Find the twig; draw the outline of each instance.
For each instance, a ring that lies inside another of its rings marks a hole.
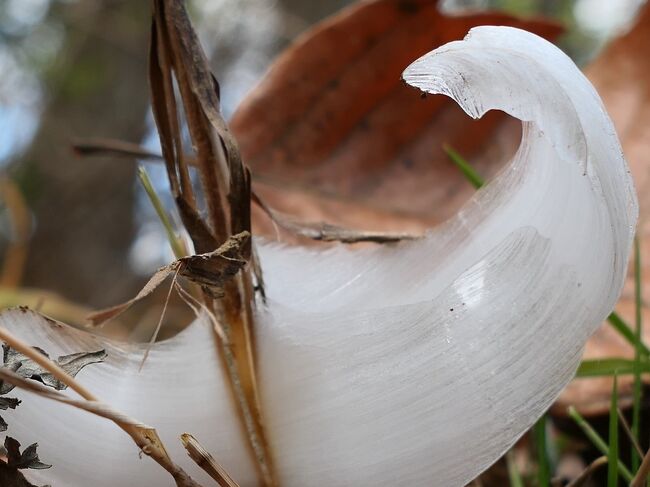
[[[601,456],[594,460],[579,476],[569,483],[566,487],[583,487],[595,471],[608,463],[608,460],[606,456]]]
[[[645,455],[639,444],[637,438],[633,434],[627,421],[621,409],[617,407],[617,414],[625,432],[634,448],[635,448],[641,459]]]
[[[639,468],[630,485],[630,487],[645,487],[647,478],[650,473],[650,450],[645,456],[644,456]]]
[[[182,443],[191,459],[215,480],[222,487],[239,487],[239,485],[233,480],[219,463],[213,458],[211,454],[207,452],[193,436],[185,432],[181,437]]]
[[[311,222],[299,222],[288,216],[272,208],[257,195],[253,190],[250,198],[269,218],[275,227],[279,227],[293,234],[317,241],[332,242],[336,241],[347,244],[363,242],[369,242],[382,244],[398,242],[404,240],[413,240],[422,237],[418,235],[404,233],[372,231],[365,231],[341,227],[324,222],[319,223]],[[147,151],[136,144],[110,139],[87,139],[74,144],[76,151],[84,155],[113,155],[131,159],[135,158],[162,161],[162,156]],[[196,166],[198,161],[190,156],[184,156],[188,164]]]
[[[201,487],[184,470],[173,463],[170,458],[155,429],[140,422],[132,419],[102,402],[92,393],[51,360],[0,326],[0,339],[19,352],[31,359],[82,397],[84,401],[75,400],[39,384],[25,379],[5,368],[0,368],[0,378],[17,386],[51,399],[66,403],[111,420],[131,437],[142,452],[149,456],[172,475],[178,487]]]
[[[148,343],[139,368],[139,371],[141,371],[147,359],[151,349],[157,338],[162,327],[163,322],[171,295],[176,283],[178,275],[180,268],[179,266],[173,276],[170,285],[157,325]]]
[[[384,244],[389,243],[393,243],[405,240],[414,240],[422,237],[420,236],[411,234],[390,232],[368,231],[349,229],[326,223],[306,223],[298,222],[276,210],[272,208],[267,204],[254,192],[252,192],[252,201],[270,218],[271,222],[283,229],[297,235],[318,241],[331,242],[337,241],[343,243],[350,243],[370,242]]]

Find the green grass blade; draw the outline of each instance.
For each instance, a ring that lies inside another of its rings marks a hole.
[[[506,458],[507,468],[510,485],[510,487],[524,487],[523,481],[521,477],[520,473],[517,467],[514,456],[514,450],[512,449],[506,453]]]
[[[576,373],[576,378],[583,378],[634,374],[636,365],[635,360],[618,358],[602,358],[604,359],[583,360],[580,365]],[[643,360],[638,365],[642,373],[650,373],[650,362]]]
[[[443,145],[443,149],[452,162],[457,166],[469,182],[477,189],[478,189],[484,185],[484,180],[475,170],[457,151],[445,144]]]
[[[538,464],[538,487],[550,487],[550,463],[548,457],[546,434],[546,413],[534,424],[533,432],[536,448]]]
[[[618,394],[617,387],[617,377],[615,374],[614,380],[609,415],[609,437],[608,460],[608,487],[618,487],[618,459],[619,455],[618,424],[617,398]]]
[[[609,456],[609,448],[607,444],[593,428],[577,411],[572,405],[568,409],[568,415],[572,418],[595,447],[604,455]],[[617,460],[619,475],[625,479],[628,483],[632,481],[633,476],[628,468],[624,465],[620,459]]]
[[[137,173],[138,177],[154,208],[167,234],[169,243],[176,258],[180,258],[187,255],[187,250],[186,250],[182,240],[176,233],[169,217],[164,207],[155,190],[146,170],[143,166],[139,166]]]
[[[634,258],[635,302],[635,318],[636,324],[635,335],[636,343],[634,361],[635,365],[634,370],[633,399],[633,408],[631,430],[634,437],[639,440],[640,411],[641,395],[641,375],[642,371],[641,364],[641,358],[642,352],[640,348],[642,341],[641,288],[641,266],[640,243],[638,235],[634,241]],[[640,462],[640,457],[634,448],[631,452],[631,464],[633,472],[638,469]]]
[[[612,312],[608,317],[608,321],[616,331],[620,333],[623,338],[636,348],[639,347],[641,352],[644,357],[650,357],[650,349],[643,342],[638,340],[635,332],[616,312]]]

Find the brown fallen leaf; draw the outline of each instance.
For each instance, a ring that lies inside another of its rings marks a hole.
[[[473,189],[448,159],[441,146],[447,143],[469,157],[479,172],[489,178],[514,151],[519,139],[519,124],[501,113],[493,112],[474,122],[446,97],[423,97],[400,81],[401,71],[413,60],[441,44],[462,38],[472,26],[488,24],[517,26],[552,39],[560,33],[559,27],[542,20],[519,20],[507,15],[491,13],[448,17],[438,12],[437,2],[428,0],[378,0],[358,3],[317,25],[300,38],[279,57],[260,84],[251,92],[233,116],[231,128],[239,143],[243,158],[255,174],[256,192],[275,209],[299,219],[327,222],[349,228],[414,232],[440,222],[452,215],[473,193]],[[276,231],[259,210],[254,216],[255,231],[273,237]]]
[[[650,298],[650,221],[647,217],[650,213],[650,85],[648,81],[650,74],[650,57],[647,53],[647,48],[650,44],[650,4],[646,4],[641,10],[634,26],[627,34],[612,42],[584,71],[598,91],[613,121],[635,181],[639,201],[640,215],[638,234],[641,241],[642,272],[644,341],[650,344],[650,310],[646,304]],[[579,379],[570,384],[560,398],[555,411],[562,415],[570,403],[584,414],[608,414],[613,379],[605,377],[593,379]],[[634,350],[611,326],[604,324],[588,342],[584,355],[585,359],[620,357],[633,358]],[[621,299],[617,305],[617,311],[633,328],[635,319],[633,267],[631,263],[630,271]],[[619,403],[623,407],[632,403],[632,376],[621,376],[618,381]]]

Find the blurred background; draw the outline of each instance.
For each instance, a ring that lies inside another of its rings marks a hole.
[[[0,279],[0,306],[41,303],[46,298],[51,305],[55,297],[29,289],[52,291],[74,316],[75,303],[91,307],[110,305],[133,296],[154,269],[173,259],[163,228],[137,180],[135,163],[111,158],[80,158],[71,151],[72,140],[88,137],[109,137],[140,143],[153,151],[159,151],[150,109],[146,72],[149,25],[149,2],[122,0],[1,0],[0,13],[0,254],[3,258]],[[344,0],[306,2],[299,0],[192,0],[188,4],[221,85],[223,108],[227,118],[281,50],[314,23],[350,3]],[[625,31],[633,19],[641,0],[442,0],[441,9],[451,14],[463,11],[497,9],[527,17],[541,15],[560,20],[568,29],[560,44],[579,64],[590,60],[609,38]],[[147,163],[148,170],[161,197],[169,194],[165,175],[161,165]]]

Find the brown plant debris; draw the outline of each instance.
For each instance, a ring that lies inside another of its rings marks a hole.
[[[172,194],[184,225],[192,240],[197,253],[206,254],[218,248],[231,237],[251,230],[250,191],[250,172],[242,162],[237,145],[220,112],[219,85],[210,71],[209,65],[190,22],[183,2],[176,0],[154,0],[154,6],[149,63],[149,79],[152,96],[152,106]],[[253,251],[249,238],[241,249],[241,257],[246,263],[232,279],[224,284],[222,298],[218,299],[209,290],[203,293],[204,304],[216,315],[222,317],[228,345],[220,338],[222,365],[228,374],[231,393],[241,420],[240,424],[247,437],[250,451],[264,485],[276,485],[270,450],[263,425],[256,373],[254,339],[254,267],[249,264]],[[181,139],[181,113],[185,121],[191,139],[207,215],[205,220],[199,212]]]
[[[222,297],[224,293],[224,286],[245,266],[247,262],[242,255],[243,249],[248,243],[250,239],[250,232],[242,232],[231,237],[217,249],[213,251],[181,258],[157,270],[137,295],[133,298],[125,302],[106,309],[95,312],[88,316],[89,321],[94,325],[100,325],[114,318],[124,312],[134,304],[148,296],[171,275],[179,275],[199,285],[213,297]]]
[[[310,222],[301,222],[290,216],[275,210],[265,203],[255,191],[251,191],[252,201],[279,227],[295,235],[317,241],[349,243],[369,242],[378,243],[390,243],[417,238],[419,236],[405,233],[356,230],[342,227],[325,222],[314,223]],[[137,144],[118,140],[98,138],[90,138],[88,139],[81,139],[73,143],[73,149],[78,153],[85,156],[99,155],[124,157],[130,159],[143,159],[155,161],[162,161],[162,156],[147,150]],[[190,156],[184,156],[190,165],[196,165],[196,161]]]
[[[19,470],[24,469],[46,469],[52,466],[40,461],[37,451],[37,443],[28,446],[21,454],[20,449],[20,443],[7,435],[4,442],[4,450],[3,454],[6,458],[6,461],[0,457],[0,485],[3,487],[36,487],[26,480],[24,476]]]
[[[140,422],[116,410],[102,401],[67,373],[63,368],[43,354],[10,333],[0,326],[0,339],[16,350],[35,362],[39,366],[78,394],[82,399],[75,399],[33,380],[29,380],[17,373],[6,367],[0,367],[0,380],[47,398],[82,409],[112,421],[130,436],[143,453],[149,456],[168,472],[175,480],[177,487],[201,487],[181,468],[173,463],[155,429]],[[37,313],[25,310],[25,318],[26,322],[45,318]]]
[[[196,463],[218,483],[220,487],[239,487],[237,483],[232,479],[221,465],[203,447],[192,435],[185,433],[181,436],[181,441],[191,459]]]
[[[52,373],[42,367],[28,357],[7,345],[3,345],[3,366],[17,373],[27,379],[33,379],[57,390],[63,390],[67,388],[67,385],[52,375]],[[103,350],[92,352],[82,352],[61,356],[56,359],[55,363],[65,371],[70,377],[75,377],[85,366],[96,363],[101,363],[106,357],[106,352]],[[6,394],[15,388],[14,384],[0,382],[0,394]],[[49,355],[44,351],[37,347],[32,347],[37,351],[49,359]]]
[[[3,343],[3,367],[16,373],[26,379],[33,379],[57,390],[63,390],[68,386],[54,377],[50,372],[40,366],[30,358],[7,345]],[[82,352],[58,357],[56,363],[72,377],[76,376],[82,368],[88,365],[101,362],[107,357],[104,350],[93,352]],[[9,397],[2,397],[12,391],[15,386],[11,383],[0,380],[0,410],[14,409],[22,402],[18,399]],[[8,426],[4,418],[0,415],[0,432],[6,431]],[[37,347],[32,348],[37,352],[48,358],[47,353]]]

